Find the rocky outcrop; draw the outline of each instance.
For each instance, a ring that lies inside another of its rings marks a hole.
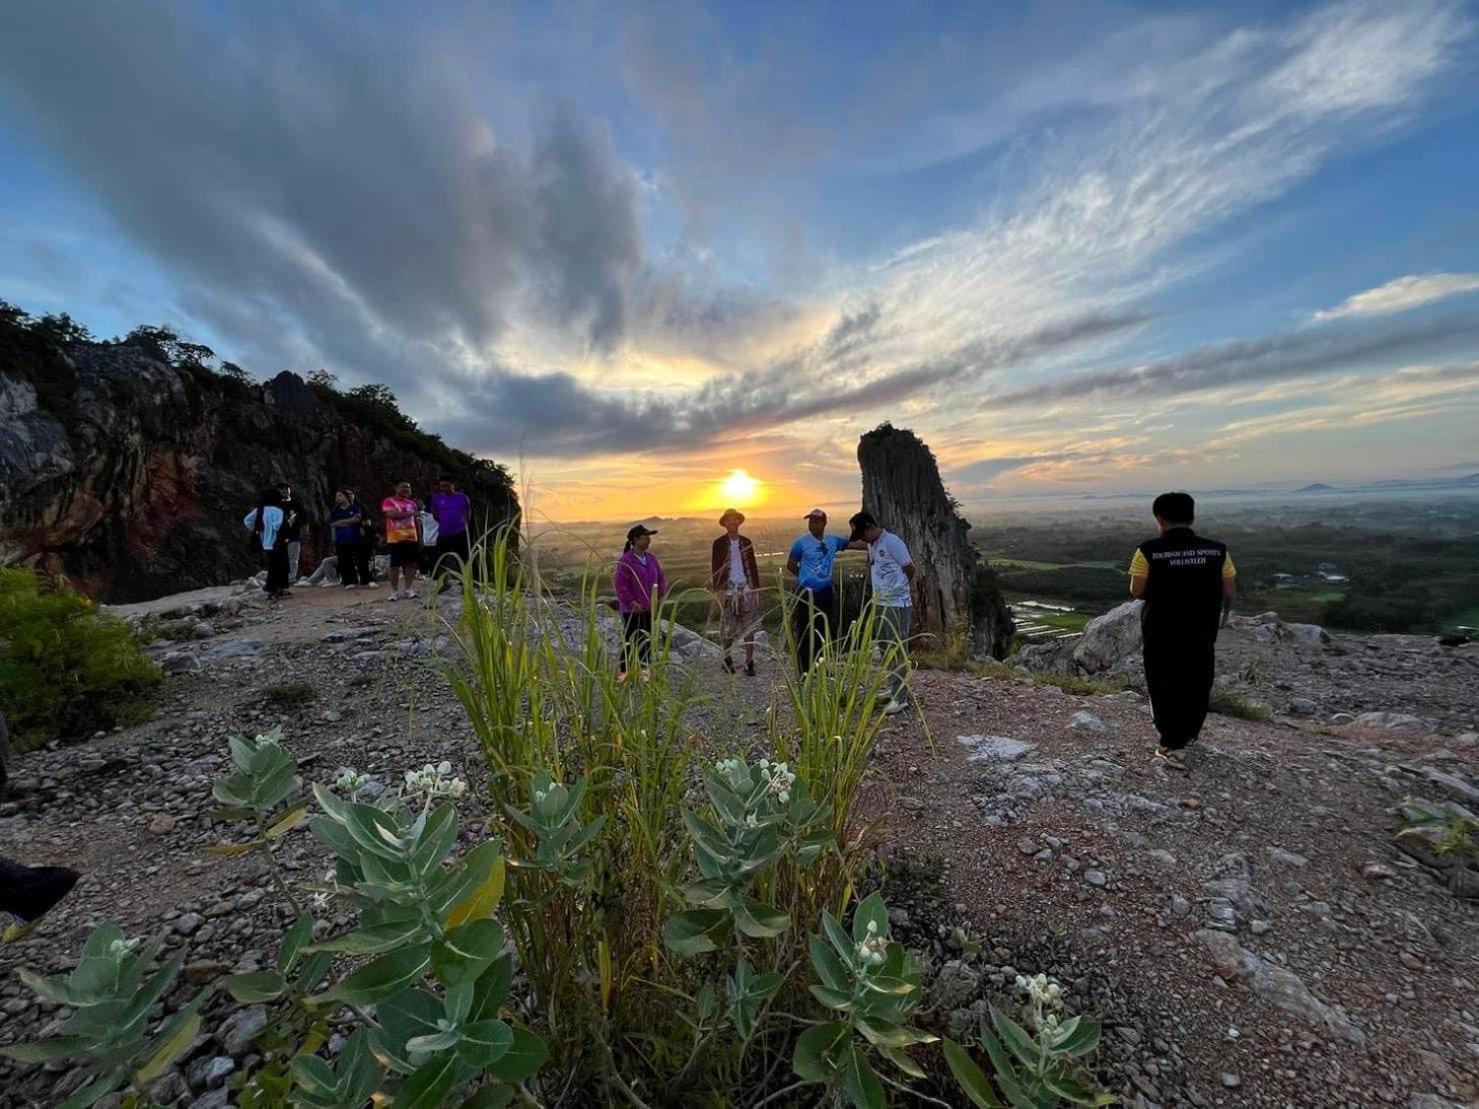
[[[348,397],[285,372],[261,386],[169,357],[150,343],[73,340],[42,344],[22,326],[9,323],[0,339],[0,562],[64,574],[80,588],[105,601],[130,601],[227,582],[255,571],[257,563],[240,523],[264,485],[290,481],[312,518],[325,519],[337,486],[352,485],[375,505],[397,480],[410,480],[418,494],[427,495],[439,473],[449,472],[463,485],[484,520],[497,524],[517,512],[517,500],[506,470],[454,450],[418,429],[389,402]],[[327,529],[320,525],[305,535],[305,566],[331,550]]]
[[[956,634],[969,634],[975,653],[1002,659],[1008,653],[1015,627],[992,569],[971,545],[967,532],[971,528],[945,490],[935,458],[929,448],[910,431],[885,424],[861,437],[858,450],[863,486],[863,505],[887,527],[907,543],[916,566],[914,632],[943,644]]]

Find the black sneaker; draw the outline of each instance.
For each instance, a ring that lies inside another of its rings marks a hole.
[[[745,671],[745,675],[752,677],[756,676],[756,669],[753,660],[751,660],[746,662]]]
[[[728,673],[732,674],[736,673],[736,667],[731,657],[726,655],[723,660],[722,665],[724,670]]]

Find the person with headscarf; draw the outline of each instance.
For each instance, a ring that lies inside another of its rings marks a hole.
[[[760,613],[760,578],[752,541],[738,532],[745,519],[744,513],[729,507],[718,521],[726,531],[714,540],[711,552],[711,588],[720,607],[720,640],[724,652],[723,667],[730,673],[736,672],[731,653],[732,644],[742,639],[745,647],[745,674],[755,676],[754,646]]]
[[[644,678],[651,659],[651,642],[653,631],[653,608],[667,593],[668,585],[659,560],[650,550],[651,538],[658,531],[636,524],[628,531],[623,552],[616,565],[613,582],[623,623],[624,648],[617,681],[624,681],[632,667],[637,667]]]

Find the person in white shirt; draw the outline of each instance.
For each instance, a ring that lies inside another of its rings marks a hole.
[[[876,638],[887,648],[894,644],[900,645],[897,660],[887,676],[884,689],[889,698],[883,712],[891,716],[904,711],[910,702],[907,681],[907,644],[911,632],[912,616],[911,584],[915,576],[915,568],[906,544],[896,535],[884,529],[870,512],[864,511],[853,515],[849,522],[852,529],[849,545],[850,549],[866,549],[869,557],[871,584],[876,610]]]
[[[725,652],[723,666],[731,674],[736,670],[730,651],[734,641],[743,640],[746,660],[745,674],[755,676],[754,645],[760,617],[759,594],[760,584],[758,567],[751,539],[738,533],[745,520],[744,514],[731,507],[725,511],[719,521],[726,532],[713,541],[711,562],[711,588],[720,607],[721,617],[721,645]]]

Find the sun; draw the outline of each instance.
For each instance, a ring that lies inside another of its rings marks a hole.
[[[760,480],[750,475],[744,469],[735,469],[719,483],[719,489],[727,505],[734,506],[742,506],[754,503],[761,491],[763,484]]]

